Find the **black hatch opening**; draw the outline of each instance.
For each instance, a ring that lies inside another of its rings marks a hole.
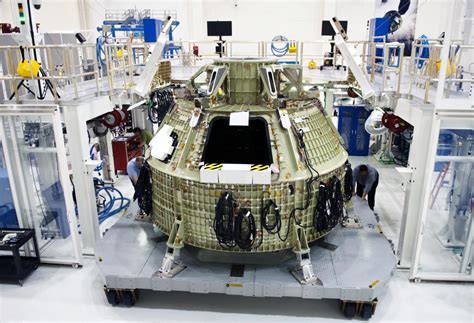
[[[212,163],[252,164],[258,164],[269,165],[273,162],[272,158],[269,134],[268,129],[268,125],[265,119],[261,117],[249,117],[249,126],[229,126],[229,117],[215,117],[210,122],[203,154],[203,162],[207,164]]]

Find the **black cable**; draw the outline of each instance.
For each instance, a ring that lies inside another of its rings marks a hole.
[[[335,176],[333,176],[330,181],[330,185],[328,197],[329,207],[329,214],[328,223],[331,228],[337,225],[339,221],[343,216],[343,198],[341,186],[341,181]]]
[[[34,28],[32,19],[31,6],[30,0],[27,0],[27,7],[29,22],[31,41],[31,43],[33,47],[37,45],[36,44],[34,34]],[[33,56],[35,61],[38,61],[36,50],[34,47],[33,52]],[[41,93],[41,81],[42,80],[38,79],[38,89]],[[44,97],[42,98],[41,97],[37,99],[44,99]]]
[[[41,215],[43,216],[43,222],[47,224],[48,221],[46,213],[44,207],[44,202],[42,194],[40,196],[41,185],[39,181],[39,176],[38,165],[36,165],[36,178],[35,176],[35,172],[33,167],[32,158],[33,153],[28,153],[27,156],[29,162],[32,178],[33,187],[35,191],[36,196],[38,200],[39,205],[38,205],[41,211]],[[40,185],[40,188],[37,187],[37,184]]]
[[[265,229],[269,234],[274,234],[279,232],[281,228],[281,218],[280,211],[277,205],[274,201],[269,199],[265,204],[262,196],[261,205],[261,214],[260,218],[261,222],[261,227]],[[270,210],[273,206],[274,212],[274,218],[272,223],[267,220]],[[262,238],[263,240],[263,235]]]
[[[292,218],[298,226],[304,228],[309,228],[314,226],[312,225],[302,225],[300,221],[297,220],[296,215],[296,211],[302,211],[306,210],[309,206],[311,202],[312,189],[312,185],[320,176],[319,172],[310,164],[307,152],[304,141],[304,133],[302,129],[300,129],[296,132],[294,131],[298,140],[299,148],[302,153],[303,160],[310,173],[310,178],[305,182],[307,195],[304,207],[297,207],[293,208],[288,217],[286,232],[284,238],[278,233],[280,240],[284,242],[288,239],[291,222]]]
[[[319,188],[317,206],[313,214],[313,218],[314,226],[317,231],[325,231],[336,226],[340,222],[343,217],[343,197],[341,181],[334,175],[330,180],[328,184],[321,182]]]
[[[216,206],[215,213],[215,217],[213,223],[213,228],[217,239],[220,245],[225,248],[231,248],[236,246],[234,239],[234,201],[231,193],[227,192],[223,192],[220,197]]]
[[[147,103],[148,107],[148,116],[151,122],[160,125],[163,120],[167,114],[172,108],[175,105],[173,93],[172,89],[167,88],[163,89],[158,89],[152,92]]]
[[[234,237],[235,244],[244,250],[251,250],[252,246],[256,240],[257,236],[256,224],[255,219],[250,210],[246,208],[241,208],[239,211],[235,220]]]
[[[317,205],[314,211],[313,216],[313,221],[315,229],[319,232],[324,231],[328,228],[328,216],[327,203],[327,189],[326,185],[322,182],[320,182],[318,196]]]
[[[346,202],[350,200],[352,197],[352,192],[354,191],[353,178],[353,171],[351,167],[351,165],[347,160],[345,166],[344,185],[344,192],[343,197]]]

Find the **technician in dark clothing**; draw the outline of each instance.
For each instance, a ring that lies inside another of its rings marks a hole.
[[[368,165],[363,164],[358,166],[353,169],[353,186],[355,189],[354,195],[356,194],[364,199],[368,199],[368,204],[371,210],[374,210],[376,189],[378,185],[379,175],[376,169]]]

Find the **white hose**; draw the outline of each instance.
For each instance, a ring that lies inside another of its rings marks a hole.
[[[382,124],[382,116],[383,116],[385,112],[380,108],[376,107],[369,116],[366,121],[364,126],[366,131],[370,134],[373,135],[379,135],[383,134],[389,130]]]

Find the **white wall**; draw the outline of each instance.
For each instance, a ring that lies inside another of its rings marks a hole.
[[[10,2],[8,1],[2,0],[4,1],[0,1],[0,22],[4,22],[11,23],[12,20],[13,22],[13,18],[10,6]]]
[[[94,29],[101,24],[106,9],[126,9],[135,7],[139,9],[172,9],[177,10],[179,20],[181,24],[175,32],[176,38],[186,40],[191,39],[198,40],[209,39],[206,35],[206,20],[232,20],[234,36],[230,39],[239,40],[270,40],[274,35],[282,34],[289,38],[308,41],[321,39],[320,31],[322,19],[328,19],[335,15],[342,20],[349,20],[348,33],[350,39],[358,40],[367,38],[367,20],[374,16],[375,0],[141,0],[137,1],[123,0],[82,0],[84,5],[87,29]],[[42,10],[35,12],[42,31],[80,29],[80,18],[78,10],[78,0],[43,0]],[[437,37],[445,28],[454,0],[419,0],[416,35],[426,34],[431,37]],[[1,0],[0,5],[0,21],[9,22],[18,26],[16,0]]]
[[[43,32],[48,31],[71,30],[80,29],[79,14],[77,0],[43,0],[41,10],[35,11],[37,22],[41,23],[41,29]]]
[[[347,33],[349,38],[355,40],[361,40],[368,39],[368,21],[372,18],[374,18],[375,10],[375,0],[361,0],[357,1],[343,0],[338,0],[335,13],[338,18],[342,20],[348,20],[348,29]],[[324,19],[330,19],[329,15],[328,17],[324,17]]]
[[[349,20],[348,35],[353,39],[362,39],[366,37],[366,21],[373,16],[375,0],[290,0],[210,0],[136,1],[132,4],[126,0],[85,0],[87,27],[91,29],[97,27],[103,20],[105,9],[127,9],[133,7],[140,9],[172,9],[177,10],[179,20],[181,24],[176,31],[176,39],[186,39],[201,40],[208,39],[206,33],[206,20],[233,20],[233,36],[229,39],[238,40],[270,40],[273,36],[281,34],[291,39],[312,40],[321,39],[321,20],[330,18],[335,15],[342,20]]]
[[[79,29],[79,15],[78,11],[77,0],[43,0],[41,9],[37,10],[33,9],[33,14],[36,18],[36,22],[40,24],[40,31],[74,30]],[[14,26],[19,26],[17,0],[2,0],[0,3],[0,22],[5,22],[10,23]]]
[[[415,37],[418,37],[424,34],[431,38],[436,38],[446,29],[449,16],[452,15],[452,10],[455,0],[419,0],[417,18],[417,22],[415,32]],[[458,22],[457,26],[460,27],[462,23]],[[455,32],[459,32],[458,28]],[[474,0],[465,0],[468,1],[474,1]]]

